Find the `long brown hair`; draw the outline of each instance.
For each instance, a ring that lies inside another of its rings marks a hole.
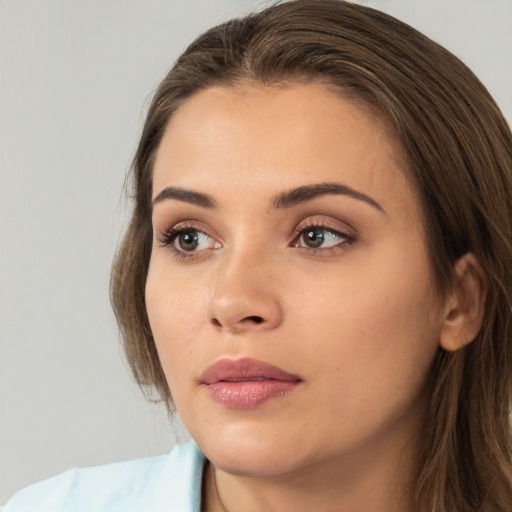
[[[292,0],[208,30],[188,47],[159,86],[150,107],[132,169],[134,211],[113,267],[111,293],[127,356],[137,382],[145,391],[152,390],[168,405],[173,403],[156,351],[145,308],[144,291],[152,244],[151,205],[153,160],[166,126],[174,111],[195,92],[215,84],[228,86],[245,81],[267,84],[321,80],[344,96],[371,105],[392,121],[408,159],[410,176],[421,197],[432,266],[441,295],[453,285],[454,262],[465,253],[472,251],[487,273],[489,287],[483,326],[477,338],[465,348],[452,353],[440,349],[432,371],[434,386],[423,434],[423,451],[419,459],[412,510],[431,512],[510,512],[512,508],[512,441],[510,416],[512,399],[512,138],[509,126],[484,86],[460,60],[413,28],[381,12],[340,0]]]

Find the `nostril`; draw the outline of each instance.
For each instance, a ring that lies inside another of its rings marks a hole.
[[[235,322],[236,324],[249,326],[250,324],[257,325],[261,324],[265,322],[264,318],[260,316],[252,315],[254,316],[247,316],[240,319],[239,321]],[[229,321],[224,324],[218,319],[213,317],[209,320],[214,327],[219,328],[227,327],[230,325]]]
[[[242,320],[252,322],[256,324],[260,324],[264,321],[262,317],[258,316],[249,316],[247,317]]]

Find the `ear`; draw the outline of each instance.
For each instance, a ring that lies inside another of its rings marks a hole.
[[[448,295],[446,302],[446,310],[440,338],[440,344],[446,350],[452,352],[465,346],[475,339],[481,327],[483,319],[488,286],[487,275],[477,259],[472,253],[467,253],[455,262],[455,282],[454,289]]]

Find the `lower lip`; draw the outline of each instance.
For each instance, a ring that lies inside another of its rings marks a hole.
[[[273,398],[289,394],[298,384],[298,381],[285,381],[269,379],[264,380],[246,381],[235,382],[231,381],[221,381],[209,384],[206,384],[206,388],[213,401],[228,408],[239,409],[252,409]]]

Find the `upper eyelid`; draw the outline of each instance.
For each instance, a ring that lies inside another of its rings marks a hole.
[[[352,236],[358,236],[358,231],[353,226],[346,222],[332,217],[333,216],[317,215],[312,215],[305,218],[297,224],[295,231],[300,232],[305,229],[312,227],[319,227],[342,234],[348,234]]]
[[[189,219],[172,223],[166,227],[159,230],[155,228],[155,234],[159,231],[162,236],[170,232],[177,232],[190,230],[191,231],[197,231],[203,233],[208,236],[212,238],[218,238],[211,228],[203,222],[198,220],[193,219]]]
[[[318,228],[335,233],[342,234],[346,233],[351,230],[324,224],[316,223],[308,223],[301,226],[297,226],[296,231],[297,232],[301,233],[309,229],[314,228]]]

